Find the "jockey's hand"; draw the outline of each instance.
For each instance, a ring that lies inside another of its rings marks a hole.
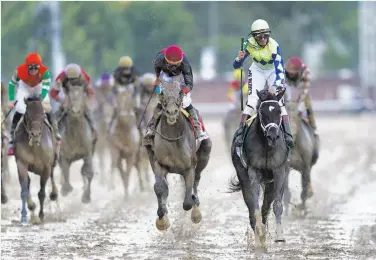
[[[155,80],[153,85],[155,86],[159,86],[161,82],[160,78],[158,76]]]
[[[13,109],[15,105],[15,101],[13,101],[9,103],[8,104],[7,106],[9,110]]]
[[[239,51],[238,54],[237,58],[240,60],[242,60],[243,59],[245,55],[245,51]]]
[[[182,88],[182,92],[185,94],[186,94],[191,90],[188,88]]]
[[[273,86],[269,88],[268,91],[270,93],[275,95],[276,93],[276,88]]]

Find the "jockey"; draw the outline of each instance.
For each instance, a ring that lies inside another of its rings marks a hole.
[[[303,107],[299,105],[299,111],[303,112],[307,112],[309,123],[312,128],[314,132],[315,138],[317,135],[317,129],[316,122],[314,114],[312,107],[311,100],[309,93],[310,83],[310,72],[308,68],[302,61],[299,57],[292,57],[287,60],[285,67],[286,82],[287,88],[294,87],[302,90],[301,94],[300,94],[298,99],[300,104],[300,101],[304,101]],[[290,97],[287,97],[288,101],[290,101]]]
[[[63,70],[57,77],[55,81],[55,85],[51,88],[50,93],[51,98],[52,98],[58,102],[61,102],[59,95],[62,87],[65,93],[69,92],[67,83],[73,83],[81,85],[85,88],[86,93],[89,98],[93,98],[94,94],[91,84],[91,79],[83,68],[78,65],[74,63],[70,63]],[[87,107],[84,114],[86,119],[87,119],[92,131],[93,131],[94,135],[98,135],[96,129],[94,125],[94,119],[92,113]],[[60,116],[64,114],[64,107],[60,105],[59,114]]]
[[[134,88],[134,90],[133,94],[135,98],[137,98],[139,93],[139,76],[134,66],[133,65],[133,61],[131,57],[127,56],[122,56],[119,60],[119,65],[113,73],[113,76],[115,80],[115,87],[114,92],[116,93],[118,87],[124,87],[129,86],[133,88]],[[139,106],[139,103],[136,105]]]
[[[48,69],[42,62],[42,58],[38,53],[34,52],[27,55],[24,63],[17,68],[8,85],[8,96],[9,100],[8,109],[13,109],[15,105],[16,111],[13,117],[10,133],[10,137],[8,154],[13,155],[14,132],[17,125],[22,116],[26,111],[26,106],[24,99],[34,95],[41,95],[42,103],[50,105],[50,101],[48,96],[48,92],[50,88],[51,82],[50,74]],[[54,130],[57,141],[61,140],[56,120],[51,112],[46,113],[48,119]],[[15,94],[16,86],[18,84],[17,94]],[[14,104],[17,100],[17,105]]]
[[[249,90],[247,103],[242,116],[240,126],[237,132],[236,145],[240,147],[243,142],[243,129],[248,118],[256,113],[256,107],[259,99],[257,95],[256,90],[260,91],[264,89],[265,83],[268,87],[270,92],[278,92],[282,90],[284,86],[284,82],[285,78],[280,46],[275,40],[270,37],[270,31],[268,23],[265,20],[259,19],[252,23],[250,36],[252,35],[245,44],[245,51],[239,51],[238,55],[233,63],[233,67],[236,69],[241,67],[246,57],[250,57],[253,62],[248,71],[248,86]],[[294,145],[288,115],[282,98],[279,102],[282,112],[283,127],[285,135],[286,144],[290,152]]]
[[[239,101],[240,95],[240,87],[241,73],[241,69],[235,69],[233,73],[233,81],[230,82],[230,87],[228,90],[227,96],[229,101],[231,102],[230,109],[231,110],[233,110],[235,108]],[[243,94],[248,94],[248,87],[245,80],[243,80],[242,85],[243,83],[242,91],[243,89]]]
[[[140,84],[140,100],[142,105],[146,105],[146,101],[147,102],[149,97],[154,93],[154,82],[156,78],[154,74],[152,73],[146,73],[141,77]]]
[[[97,82],[97,88],[104,89],[110,89],[113,84],[113,79],[111,74],[106,72],[104,73],[103,73]]]
[[[154,66],[156,75],[156,79],[154,83],[156,87],[160,85],[161,82],[160,77],[162,72],[164,77],[170,78],[182,74],[185,82],[182,82],[182,90],[184,94],[183,101],[183,107],[188,111],[192,118],[194,123],[198,139],[200,141],[208,138],[209,137],[206,132],[202,131],[202,128],[197,114],[191,103],[190,91],[193,89],[193,76],[190,63],[189,62],[186,55],[183,52],[181,48],[175,45],[172,45],[162,50],[158,53],[154,62]],[[154,135],[155,130],[158,120],[162,113],[162,106],[159,101],[152,116],[148,123],[147,130],[143,141],[146,145]]]

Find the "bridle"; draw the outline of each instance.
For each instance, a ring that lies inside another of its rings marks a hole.
[[[282,119],[281,115],[278,124],[273,122],[272,122],[265,125],[262,118],[261,109],[262,105],[268,103],[273,103],[279,105],[279,102],[275,100],[266,100],[261,102],[259,107],[258,110],[258,115],[260,119],[260,124],[265,136],[270,128],[274,128],[278,129],[281,127]]]

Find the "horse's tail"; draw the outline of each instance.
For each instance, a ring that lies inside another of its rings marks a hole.
[[[233,193],[241,191],[242,189],[240,181],[238,180],[236,176],[234,176],[230,179],[229,184],[229,191],[226,193]]]

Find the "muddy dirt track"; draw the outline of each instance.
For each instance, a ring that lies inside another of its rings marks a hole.
[[[46,198],[46,221],[44,225],[22,227],[17,223],[20,218],[20,190],[13,158],[10,163],[12,171],[11,182],[7,187],[9,202],[2,206],[1,219],[1,259],[188,259],[217,259],[376,259],[376,134],[376,116],[353,116],[319,117],[318,122],[322,146],[319,161],[313,169],[312,177],[314,196],[308,201],[309,213],[304,219],[293,211],[283,219],[286,244],[274,244],[275,219],[273,212],[269,218],[267,248],[267,254],[254,253],[253,235],[249,230],[248,212],[240,193],[226,194],[229,177],[233,175],[234,171],[224,144],[221,119],[206,119],[206,127],[213,140],[213,147],[211,159],[202,177],[199,190],[203,220],[199,225],[191,224],[190,212],[186,213],[182,208],[183,196],[180,179],[174,175],[169,176],[170,193],[169,198],[169,214],[171,226],[167,232],[158,232],[155,226],[157,203],[151,182],[149,192],[140,193],[137,180],[133,174],[129,198],[124,199],[120,178],[116,175],[118,186],[114,189],[109,189],[108,185],[99,183],[99,175],[94,176],[91,204],[85,205],[81,204],[82,180],[79,171],[82,163],[74,163],[71,172],[74,191],[66,197],[59,197],[60,211],[55,203]],[[297,203],[300,196],[300,175],[292,171],[290,179],[293,203]],[[38,204],[39,177],[32,175],[32,197]],[[60,174],[60,169],[56,168],[58,179]],[[49,183],[47,190],[48,195],[51,188]],[[247,246],[248,240],[252,241],[251,246]]]

